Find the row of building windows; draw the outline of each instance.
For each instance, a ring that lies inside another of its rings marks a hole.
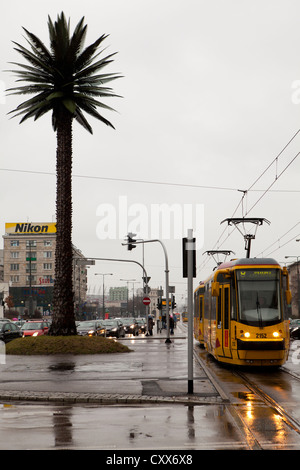
[[[35,240],[26,240],[26,247],[36,247],[37,245],[37,241]],[[13,247],[19,247],[20,245],[20,240],[11,240],[10,242],[10,246]],[[52,241],[46,240],[43,241],[44,246],[52,246]]]
[[[50,283],[53,281],[53,277],[50,275],[46,275],[44,276],[43,277],[43,283]],[[16,283],[20,282],[20,276],[18,275],[12,275],[14,276],[10,276],[10,281],[14,283]],[[31,276],[31,280],[32,284],[36,284],[37,282],[37,276]],[[26,276],[26,284],[29,284],[30,280],[30,276]]]
[[[11,252],[10,254],[12,259],[18,259],[20,256],[20,252],[16,251],[15,252]],[[43,253],[43,257],[46,258],[52,258],[52,251],[44,251]],[[32,257],[30,258],[36,258],[36,252],[32,252],[32,251],[30,252],[26,252],[26,258]]]
[[[29,272],[30,268],[32,270],[30,271],[35,271],[37,270],[37,266],[36,263],[31,263],[31,267],[30,267],[30,263],[27,263],[26,266],[26,272]],[[10,265],[10,270],[13,271],[18,271],[20,270],[20,266],[18,263],[14,263]],[[46,270],[52,270],[53,268],[53,263],[44,263],[43,265],[43,269]]]

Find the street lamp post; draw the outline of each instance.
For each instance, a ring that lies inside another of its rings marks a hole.
[[[107,275],[113,275],[113,273],[95,273],[95,275],[102,275],[103,279],[103,283],[102,281],[103,287],[103,319],[105,319],[105,307],[104,290],[104,277]]]
[[[130,281],[131,282],[136,281],[136,279],[120,279],[120,281],[125,281],[127,284],[127,315],[129,312],[128,304],[129,298],[129,289],[128,285]],[[134,305],[134,300],[133,303]]]

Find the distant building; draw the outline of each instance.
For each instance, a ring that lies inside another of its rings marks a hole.
[[[4,246],[3,267],[3,281],[9,284],[9,294],[12,295],[15,309],[23,313],[24,309],[28,308],[28,300],[31,294],[34,304],[34,309],[38,308],[41,312],[51,311],[55,270],[56,227],[56,223],[5,223],[5,235],[3,235]],[[87,271],[86,266],[77,264],[77,258],[84,259],[83,253],[75,247],[73,247],[74,264],[73,275],[73,288],[75,295],[74,300],[78,310],[82,303],[86,301],[87,279]]]
[[[0,282],[3,282],[4,280],[4,250],[2,249],[0,249]]]
[[[119,301],[119,302],[123,301],[127,302],[128,296],[128,288],[126,287],[111,287],[109,290],[109,301]]]
[[[296,262],[292,264],[288,267],[288,268],[290,279],[290,287],[292,295],[291,311],[292,317],[293,318],[300,318],[299,292],[300,280],[300,262]]]

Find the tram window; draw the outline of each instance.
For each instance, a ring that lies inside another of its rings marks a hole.
[[[231,287],[231,320],[235,320],[237,319],[236,302],[236,290],[234,284],[232,284]]]
[[[209,292],[205,292],[204,301],[204,316],[206,319],[210,318],[209,311]]]
[[[229,314],[228,316],[229,310],[229,290],[228,288],[224,288],[224,329],[228,329],[229,327]]]
[[[199,308],[199,297],[197,293],[194,296],[194,317],[198,318]]]
[[[264,279],[259,281],[243,281],[239,282],[239,303],[240,321],[249,324],[260,326],[275,323],[281,320],[281,312],[279,300],[279,282],[276,280],[265,281]]]
[[[200,321],[202,320],[203,314],[203,297],[202,295],[199,299],[200,305],[200,311],[199,309],[200,317]]]
[[[222,300],[221,291],[220,294],[217,299],[217,324],[218,326],[221,325],[221,310]]]

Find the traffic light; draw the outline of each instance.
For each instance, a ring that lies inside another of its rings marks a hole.
[[[162,298],[160,297],[158,297],[157,302],[157,309],[161,310],[162,308]]]
[[[136,248],[136,245],[134,243],[137,241],[132,237],[136,236],[136,234],[130,233],[129,232],[127,236],[128,240],[128,243],[127,248],[130,252],[133,248]]]
[[[175,301],[175,297],[176,296],[172,295],[172,305],[171,303],[172,310],[176,308],[177,305]]]

